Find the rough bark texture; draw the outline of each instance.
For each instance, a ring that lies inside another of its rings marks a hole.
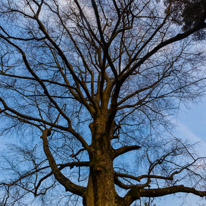
[[[116,206],[125,205],[122,200],[117,194],[115,189],[114,180],[114,174],[113,163],[114,155],[112,147],[110,141],[110,132],[106,132],[106,119],[107,119],[105,115],[100,115],[91,125],[90,123],[90,127],[92,134],[93,140],[90,149],[90,174],[87,188],[85,193],[84,198],[83,204],[87,206]]]
[[[85,198],[84,205],[89,206],[116,206],[121,205],[120,203],[120,199],[116,193],[114,185],[114,174],[111,161],[107,154],[103,154],[103,155],[96,157],[92,162],[96,163],[95,165],[91,166],[89,181],[86,193],[85,194]]]

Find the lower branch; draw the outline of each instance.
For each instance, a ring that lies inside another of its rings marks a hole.
[[[123,154],[131,151],[140,149],[141,147],[137,145],[133,145],[131,146],[125,146],[115,150],[114,153],[114,158],[115,158]]]
[[[163,196],[177,193],[181,192],[186,193],[190,193],[201,197],[205,197],[206,195],[206,191],[201,191],[197,190],[194,188],[190,187],[186,187],[182,185],[177,185],[179,186],[174,186],[165,188],[151,189],[147,189],[133,188],[128,192],[124,198],[126,202],[130,205],[133,202],[141,197],[159,197]]]
[[[67,177],[63,175],[60,170],[56,163],[54,158],[51,152],[50,151],[48,142],[47,137],[48,129],[47,129],[45,130],[44,130],[42,135],[41,137],[43,141],[43,148],[49,162],[51,168],[54,175],[57,180],[61,184],[65,187],[66,191],[70,191],[70,192],[78,195],[83,196],[84,191],[85,193],[85,188],[81,186],[79,186],[70,181]]]

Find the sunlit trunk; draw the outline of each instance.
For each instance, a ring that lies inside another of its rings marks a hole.
[[[117,194],[115,189],[114,180],[113,158],[112,149],[109,137],[104,135],[106,134],[105,129],[104,119],[101,118],[99,121],[95,121],[95,125],[91,125],[91,129],[93,137],[93,141],[91,146],[90,159],[90,173],[88,185],[87,190],[84,197],[84,205],[89,206],[124,206],[123,201]]]
[[[114,174],[112,166],[112,163],[110,158],[109,155],[102,155],[98,157],[91,161],[94,165],[91,165],[89,181],[87,189],[87,193],[86,193],[84,205],[89,206],[117,206],[121,205],[120,203],[120,199],[116,192],[114,185]]]

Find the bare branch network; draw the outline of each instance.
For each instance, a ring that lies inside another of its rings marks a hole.
[[[187,1],[175,0],[156,1],[118,0],[1,0],[0,5],[0,108],[1,134],[2,138],[12,137],[13,144],[4,149],[1,164],[1,172],[4,177],[0,181],[0,194],[3,205],[39,204],[46,205],[69,205],[82,204],[88,206],[128,206],[134,203],[139,204],[142,199],[149,199],[182,192],[189,193],[202,197],[206,197],[205,159],[195,153],[194,146],[172,135],[172,116],[178,109],[181,102],[187,103],[200,97],[205,91],[205,52],[200,42],[205,41],[206,15],[206,0]]]

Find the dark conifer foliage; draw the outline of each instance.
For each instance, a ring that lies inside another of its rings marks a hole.
[[[197,26],[205,23],[206,19],[206,0],[166,0],[165,3],[165,5],[167,5],[171,4],[171,9],[170,7],[171,13],[171,17],[172,21],[182,26],[183,31],[186,31]],[[203,28],[195,33],[195,36],[200,40],[205,38],[205,28]]]

